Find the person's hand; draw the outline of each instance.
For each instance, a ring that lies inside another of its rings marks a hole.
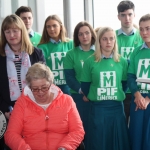
[[[137,109],[142,109],[142,110],[146,109],[145,106],[145,99],[141,94],[140,92],[136,92],[134,96],[135,96],[134,103],[135,101],[136,105],[135,111],[139,110]]]
[[[11,113],[9,112],[5,112],[5,116],[8,120],[10,117]]]
[[[150,101],[149,97],[145,97],[145,109],[146,109],[148,105],[150,102]]]
[[[83,100],[86,102],[89,102],[88,98],[85,96],[83,96]]]
[[[85,102],[89,102],[88,98],[86,97],[82,91],[79,92],[83,95],[83,99]]]

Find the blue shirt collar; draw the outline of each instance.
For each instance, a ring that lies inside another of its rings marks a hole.
[[[29,32],[29,37],[34,37],[34,32],[31,28],[30,34]]]
[[[57,43],[54,39],[50,38],[50,42],[54,43],[52,44],[57,44],[61,42],[60,38],[58,42]]]
[[[146,44],[145,42],[144,42],[140,50],[145,49],[149,49],[149,48]]]
[[[95,50],[95,45],[91,45],[90,50],[96,51]],[[79,49],[82,50],[83,50],[81,46],[79,44]]]
[[[126,34],[122,29],[121,27],[118,31],[118,35],[123,34],[127,36],[129,36],[135,34],[137,29],[135,28],[133,28],[133,29],[129,35]]]
[[[113,52],[108,58],[102,54],[101,58],[104,59],[114,58],[113,57]]]

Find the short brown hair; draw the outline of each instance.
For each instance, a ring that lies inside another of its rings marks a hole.
[[[74,30],[73,41],[74,39],[74,46],[76,47],[80,45],[80,42],[78,36],[79,31],[81,27],[85,26],[89,27],[90,30],[92,35],[91,44],[91,45],[95,44],[96,38],[96,34],[92,27],[89,23],[85,21],[80,21],[82,22],[79,22],[76,26]]]
[[[19,7],[16,11],[15,14],[20,17],[20,15],[21,13],[30,12],[32,13],[32,9],[30,7],[24,6]]]
[[[145,14],[147,15],[142,16],[139,21],[139,26],[142,21],[146,21],[150,20],[150,14]]]
[[[125,1],[121,1],[118,5],[117,7],[118,13],[119,14],[121,12],[123,12],[129,9],[132,9],[134,12],[135,7],[133,2],[128,0],[123,0]]]

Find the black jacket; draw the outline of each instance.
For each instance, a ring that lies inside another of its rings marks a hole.
[[[15,102],[16,101],[11,101],[10,98],[9,85],[7,73],[6,62],[6,56],[1,56],[0,54],[0,71],[1,69],[0,74],[0,112],[1,110],[4,114],[4,112],[8,112],[9,110],[9,106],[14,106]],[[41,62],[45,62],[45,60],[44,56],[42,52],[43,51],[37,48],[34,48],[34,52],[30,55],[29,56],[31,63],[32,66],[35,63],[40,61]]]

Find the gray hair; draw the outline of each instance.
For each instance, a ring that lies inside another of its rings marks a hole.
[[[44,64],[40,63],[36,63],[30,67],[26,75],[26,81],[27,85],[31,86],[30,85],[30,84],[32,81],[33,80],[42,79],[46,79],[48,82],[53,83],[54,76],[52,72],[49,67]]]

